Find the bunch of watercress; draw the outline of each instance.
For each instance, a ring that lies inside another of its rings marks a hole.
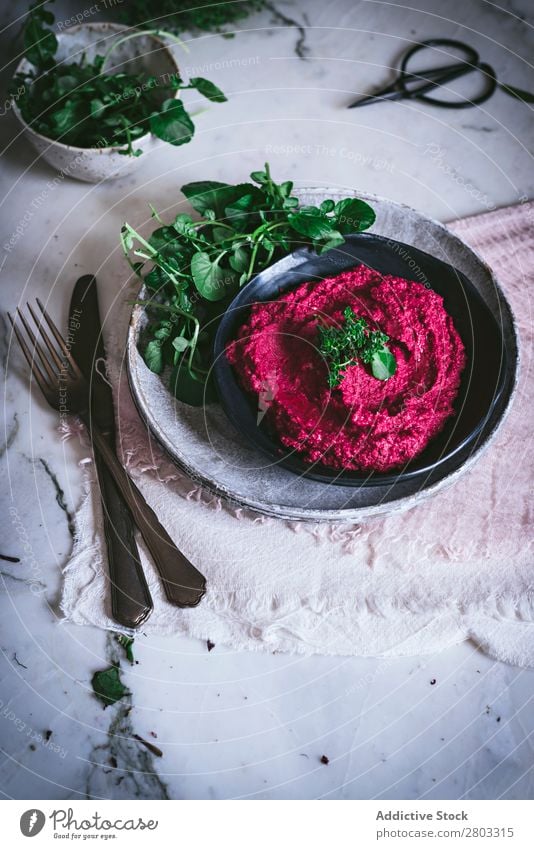
[[[153,21],[160,22],[166,29],[174,32],[195,31],[222,32],[224,27],[231,24],[235,24],[255,12],[269,7],[266,0],[240,0],[240,2],[222,2],[215,3],[211,0],[197,0],[193,3],[188,0],[128,0],[127,7],[121,11],[121,16],[127,23],[141,27],[151,26]]]
[[[264,170],[251,173],[251,182],[234,185],[208,181],[191,183],[182,187],[182,191],[200,217],[198,221],[186,213],[180,213],[166,225],[153,209],[153,214],[161,225],[146,239],[126,223],[121,232],[122,246],[132,268],[152,293],[144,304],[151,319],[145,339],[144,357],[149,369],[160,374],[167,365],[174,366],[170,386],[179,399],[191,404],[201,404],[213,397],[208,379],[211,362],[211,346],[218,320],[230,300],[252,277],[278,259],[300,247],[307,246],[320,253],[343,243],[346,234],[365,230],[373,224],[375,215],[371,207],[361,199],[349,198],[336,202],[327,199],[318,206],[302,205],[293,194],[293,182],[274,183],[267,163]]]
[[[54,15],[38,1],[30,9],[24,31],[25,56],[34,67],[30,72],[16,75],[12,83],[12,94],[16,94],[18,106],[24,119],[36,132],[63,143],[85,148],[111,146],[122,147],[121,153],[138,156],[142,149],[133,150],[132,142],[149,132],[169,143],[179,145],[189,142],[194,134],[194,125],[182,102],[171,95],[179,90],[194,89],[212,102],[223,102],[227,98],[214,84],[203,78],[192,78],[186,85],[177,73],[161,78],[135,73],[105,74],[104,67],[114,49],[125,40],[136,36],[132,33],[115,41],[104,56],[98,54],[91,63],[83,57],[79,63],[56,62],[57,39],[48,26],[54,23]]]

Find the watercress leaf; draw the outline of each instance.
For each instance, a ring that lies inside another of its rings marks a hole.
[[[378,379],[383,381],[388,379],[396,373],[396,361],[394,356],[391,352],[388,347],[384,345],[383,347],[374,353],[371,362],[371,368],[373,376]]]
[[[196,211],[204,215],[209,210],[216,211],[217,201],[222,189],[229,189],[233,188],[229,184],[213,181],[197,181],[182,186],[181,190]]]
[[[180,237],[175,227],[167,225],[158,228],[153,232],[148,240],[149,244],[160,254],[165,258],[174,258],[181,253],[181,246]]]
[[[225,209],[236,203],[238,199],[246,195],[250,195],[256,199],[264,197],[254,184],[246,183],[230,185],[208,181],[204,181],[187,185],[182,187],[183,192],[196,210],[205,216],[208,209],[213,210],[217,219],[222,219],[226,217]]]
[[[171,373],[170,382],[170,388],[177,399],[191,406],[199,407],[217,400],[217,394],[211,380],[206,382],[205,378],[195,374],[190,369],[186,360],[182,359],[175,367]]]
[[[96,119],[100,117],[105,110],[106,106],[102,100],[94,98],[90,102],[90,109],[91,117]]]
[[[263,199],[263,193],[258,189],[246,193],[237,198],[225,207],[225,217],[228,221],[235,229],[240,230],[253,229],[254,222],[251,220],[251,216]]]
[[[267,173],[264,171],[255,171],[250,174],[251,179],[258,183],[262,185],[268,182],[269,179]]]
[[[333,211],[335,207],[335,204],[333,200],[329,199],[325,199],[320,205],[320,210],[325,213],[329,213]]]
[[[190,85],[194,87],[201,94],[209,100],[213,102],[225,102],[227,99],[223,92],[214,84],[210,81],[201,77],[194,77],[190,79]]]
[[[163,360],[161,344],[160,340],[156,339],[152,339],[147,345],[144,352],[144,360],[148,368],[153,372],[157,374],[161,373],[163,369]]]
[[[170,321],[162,321],[159,326],[154,332],[154,338],[161,341],[165,341],[171,335],[172,329],[172,325]]]
[[[54,23],[55,19],[53,13],[45,8],[41,6],[39,13],[41,20],[45,23],[50,25]]]
[[[296,232],[313,240],[327,239],[334,229],[332,222],[319,210],[312,208],[308,210],[288,214],[288,220],[291,226]]]
[[[65,136],[74,123],[74,126],[77,122],[76,115],[77,110],[75,102],[71,101],[67,101],[61,108],[54,111],[50,117],[54,133],[57,136]]]
[[[123,649],[125,653],[127,660],[132,664],[134,664],[134,658],[133,651],[132,647],[134,642],[134,638],[123,634],[119,634],[116,639],[118,643]]]
[[[144,281],[150,289],[158,290],[168,282],[168,275],[157,265],[156,265],[144,276]]]
[[[56,85],[48,90],[49,98],[52,102],[58,96],[62,96],[76,88],[79,82],[76,76],[72,74],[66,74],[57,78]]]
[[[365,202],[356,198],[347,198],[335,204],[335,214],[334,227],[342,233],[351,233],[363,231],[371,227],[375,220],[376,216],[373,209]]]
[[[191,274],[195,285],[200,294],[209,301],[213,302],[218,301],[229,295],[235,286],[236,280],[235,274],[229,268],[228,270],[221,267],[218,262],[211,259],[208,253],[200,251],[194,254],[191,260]]]
[[[176,146],[187,143],[192,139],[195,130],[194,125],[185,109],[181,100],[173,99],[168,99],[163,102],[160,111],[151,115],[149,121],[150,130],[154,135],[163,140]]]
[[[290,196],[292,197],[285,197],[283,205],[283,209],[289,209],[293,208],[298,207],[299,203],[298,198],[294,197]]]
[[[180,213],[175,217],[173,224],[175,230],[181,235],[188,237],[194,237],[196,233],[196,229],[194,225],[192,217],[188,214],[184,213]]]
[[[44,24],[53,23],[54,18],[49,11],[36,8],[37,4],[30,8],[24,30],[24,46],[26,59],[39,70],[51,68],[54,64],[58,43],[56,37],[52,31],[45,28]]]
[[[177,352],[181,353],[187,349],[190,344],[190,340],[189,340],[182,336],[176,336],[172,341],[172,345]]]
[[[250,250],[244,246],[239,246],[235,248],[233,253],[229,260],[229,264],[234,271],[241,273],[248,269],[250,261]]]
[[[212,229],[212,238],[213,242],[218,243],[224,242],[231,235],[231,231],[228,231],[226,228],[214,226]]]
[[[108,668],[97,672],[92,677],[92,685],[95,696],[103,702],[105,706],[111,705],[123,698],[128,692],[121,680],[118,666],[112,666]]]
[[[323,245],[320,250],[320,254],[324,254],[329,250],[339,246],[345,242],[345,237],[340,233],[336,231],[332,231],[329,235],[327,241]]]
[[[187,274],[187,270],[191,253],[189,246],[187,250],[182,253],[183,243],[178,240],[177,241],[174,246],[169,247],[164,260],[165,264],[164,270],[168,272],[173,272],[175,277],[180,277]],[[174,255],[172,252],[174,249]]]

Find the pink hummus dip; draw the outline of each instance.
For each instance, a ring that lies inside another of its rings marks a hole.
[[[328,280],[306,283],[273,301],[253,305],[249,318],[227,348],[227,357],[237,373],[241,386],[257,398],[259,416],[285,447],[293,450],[307,463],[348,470],[387,471],[399,468],[418,455],[454,413],[453,405],[465,363],[464,345],[443,305],[443,298],[422,284],[378,273],[362,265]],[[397,361],[396,373],[385,381],[374,378],[369,367],[359,362],[347,367],[337,388],[329,389],[327,365],[318,350],[318,322],[343,326],[343,310],[348,306],[371,327],[389,335],[388,346]]]

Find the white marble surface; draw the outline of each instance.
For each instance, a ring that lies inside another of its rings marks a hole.
[[[184,639],[136,638],[136,666],[122,664],[131,699],[105,711],[90,693],[91,675],[117,655],[112,636],[59,622],[58,605],[62,568],[72,543],[72,515],[81,496],[80,448],[75,442],[60,443],[55,430],[56,418],[29,388],[19,351],[9,350],[2,330],[2,361],[6,371],[2,462],[2,554],[20,558],[20,563],[1,562],[3,597],[1,623],[0,792],[14,798],[146,797],[151,798],[462,798],[532,798],[533,673],[493,662],[469,644],[451,647],[435,657],[398,660],[277,656],[234,652]],[[0,109],[2,204],[0,243],[3,311],[36,294],[47,297],[53,314],[65,318],[66,299],[76,276],[97,271],[103,310],[120,294],[106,286],[106,263],[117,249],[118,228],[125,217],[135,226],[146,222],[148,200],[164,210],[176,203],[181,183],[206,178],[238,180],[269,158],[274,174],[306,184],[324,183],[375,192],[408,203],[444,221],[534,196],[534,178],[528,148],[531,110],[499,93],[481,108],[450,113],[418,104],[379,106],[350,112],[342,108],[358,94],[390,78],[389,68],[410,39],[440,35],[468,39],[506,82],[534,89],[528,63],[533,45],[529,0],[495,3],[436,0],[401,3],[302,0],[275,4],[288,16],[307,23],[305,61],[295,55],[296,32],[265,14],[249,19],[233,40],[210,36],[190,40],[190,53],[178,55],[185,70],[215,79],[231,99],[198,115],[195,143],[179,149],[160,148],[134,177],[95,187],[57,177],[18,136],[12,116]],[[154,757],[131,736],[135,733],[159,745],[164,757]],[[58,19],[84,9],[83,3],[57,4]],[[12,48],[10,27],[1,33],[4,60]]]

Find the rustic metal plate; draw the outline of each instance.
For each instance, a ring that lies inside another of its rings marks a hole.
[[[518,360],[517,337],[511,309],[489,267],[464,243],[441,224],[405,206],[371,195],[358,195],[372,204],[378,216],[371,232],[411,245],[444,261],[461,271],[477,289],[501,327],[507,356],[504,389],[487,422],[474,444],[470,445],[459,466],[457,460],[441,465],[438,474],[431,474],[423,481],[396,481],[389,486],[346,487],[318,482],[285,469],[249,446],[235,429],[218,404],[196,409],[175,400],[161,378],[147,369],[136,345],[145,321],[142,307],[134,307],[128,336],[127,364],[131,390],[138,409],[153,433],[179,467],[213,493],[237,504],[271,516],[299,521],[357,522],[366,517],[409,507],[454,481],[479,458],[494,436],[509,407],[516,381]],[[338,200],[347,193],[323,188],[299,190],[299,195],[305,203],[317,203],[326,196]],[[405,258],[407,272],[414,273],[414,259],[408,253]],[[288,269],[300,260],[287,258]]]

